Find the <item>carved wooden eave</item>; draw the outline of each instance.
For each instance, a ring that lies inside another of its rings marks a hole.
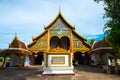
[[[89,48],[91,48],[91,44],[90,44],[85,41],[82,43],[84,44]]]
[[[64,23],[70,27],[70,28],[74,30],[76,28],[74,27],[68,22],[67,21],[63,16],[61,13],[62,12],[59,12],[55,19],[47,26],[44,28],[45,30],[48,29],[56,22],[58,18],[62,18],[60,19],[64,21],[62,22],[66,22]]]
[[[57,48],[51,49],[46,53],[57,53],[55,54],[60,53],[70,53],[70,50],[68,50],[61,48],[58,46]]]
[[[41,33],[41,34],[34,38],[33,37],[33,41],[36,40],[37,40],[43,36],[44,36],[44,35],[47,31],[46,29],[45,31]]]
[[[86,41],[86,39],[80,35],[74,30],[72,30],[75,35],[76,33],[77,37],[79,37],[82,41]]]
[[[37,40],[43,36],[45,35],[43,34],[47,33],[47,31],[46,29],[45,31],[41,33],[41,34],[34,38],[33,37],[33,41],[29,44],[28,43],[28,47],[30,47],[35,44]]]
[[[85,41],[88,39],[86,39],[80,35],[74,30],[72,30],[74,34],[76,34],[78,38],[82,40],[83,44],[85,45],[89,48],[91,48],[91,45]]]

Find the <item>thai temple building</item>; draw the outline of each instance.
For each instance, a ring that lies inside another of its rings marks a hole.
[[[114,64],[116,60],[115,59],[115,55],[116,57],[114,49],[112,48],[112,44],[110,43],[106,37],[104,37],[103,40],[96,42],[95,41],[91,48],[90,55],[91,53],[91,65],[97,66],[98,65],[103,65],[110,66],[112,62],[112,59],[114,59],[114,63],[113,61]]]
[[[3,53],[4,61],[2,66],[3,68],[6,67],[18,67],[19,69],[25,66],[31,66],[29,64],[30,60],[29,57],[31,54],[30,50],[29,52],[28,49],[24,42],[20,41],[17,36],[16,34],[13,40],[9,46],[9,48],[4,50],[3,49],[1,53]],[[10,59],[9,63],[7,63],[6,58],[9,57],[10,57]]]
[[[72,62],[73,60],[77,60],[79,64],[84,64],[85,62],[84,60],[85,57],[89,59],[85,59],[86,60],[86,64],[89,64],[89,60],[90,60],[88,56],[89,55],[88,52],[89,52],[91,48],[90,44],[87,43],[85,38],[84,38],[75,31],[75,27],[74,27],[66,21],[61,12],[59,12],[55,19],[47,26],[44,27],[44,31],[39,35],[37,37],[33,38],[33,40],[28,46],[29,50],[33,53],[32,59],[31,57],[32,64],[43,64],[44,66],[44,70],[43,74],[62,74],[64,72],[65,75],[65,73],[72,74],[73,72],[73,66]],[[52,69],[52,73],[51,71]],[[66,71],[64,71],[65,69]]]
[[[40,34],[38,36],[34,37],[31,43],[27,46],[26,46],[24,42],[20,41],[16,35],[15,36],[15,37],[9,46],[9,48],[1,51],[2,54],[3,52],[4,61],[2,67],[3,67],[7,64],[6,61],[5,61],[8,56],[11,58],[10,65],[8,65],[12,67],[16,66],[19,68],[21,68],[25,66],[36,65],[42,65],[43,67],[43,73],[41,74],[74,74],[73,69],[74,69],[73,65],[77,64],[94,65],[94,66],[101,65],[110,65],[110,57],[115,58],[115,53],[112,47],[112,44],[105,38],[102,40],[94,43],[92,46],[88,43],[87,44],[87,39],[78,34],[75,30],[75,27],[73,26],[68,22],[66,20],[63,15],[59,12],[55,19],[47,26],[44,27],[44,31]]]

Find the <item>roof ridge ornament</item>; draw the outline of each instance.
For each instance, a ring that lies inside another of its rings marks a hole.
[[[61,6],[59,4],[59,13],[61,13]]]

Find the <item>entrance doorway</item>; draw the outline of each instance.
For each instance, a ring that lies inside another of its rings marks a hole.
[[[84,54],[83,54],[80,52],[75,52],[74,55],[74,59],[79,63],[77,64],[82,64],[83,66],[84,62]]]
[[[34,55],[35,57],[34,64],[37,65],[42,65],[43,57],[43,53],[41,52],[39,53]]]

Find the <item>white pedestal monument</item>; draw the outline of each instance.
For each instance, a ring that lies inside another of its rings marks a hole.
[[[44,56],[44,61],[43,74],[74,74],[73,70],[74,68],[72,64],[72,54],[68,53],[45,53]]]

